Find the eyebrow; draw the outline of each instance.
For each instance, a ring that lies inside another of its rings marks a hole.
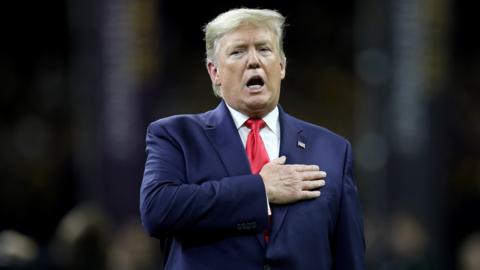
[[[228,48],[235,48],[244,47],[248,46],[246,44],[243,40],[234,40],[231,45],[232,46],[228,46]],[[261,40],[257,42],[255,42],[255,46],[257,46],[270,45],[270,41],[266,40]],[[274,45],[272,44],[271,44],[272,46]]]

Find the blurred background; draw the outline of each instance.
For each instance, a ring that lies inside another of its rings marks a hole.
[[[174,114],[203,112],[217,105],[205,67],[202,26],[221,12],[240,6],[277,9],[287,17],[285,49],[288,60],[287,75],[282,86],[281,105],[291,114],[335,131],[351,141],[355,156],[355,172],[364,212],[368,268],[373,270],[418,269],[480,269],[480,50],[480,43],[476,35],[477,15],[473,0],[424,0],[308,1],[235,1],[185,2],[168,0],[53,0],[32,2],[9,1],[1,8],[0,98],[0,269],[161,269],[158,243],[144,233],[139,222],[138,199],[145,158],[145,130],[150,121]]]

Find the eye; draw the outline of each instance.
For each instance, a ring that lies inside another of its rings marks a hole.
[[[239,55],[244,51],[240,49],[234,49],[236,50],[232,50],[230,53],[231,56],[234,56]]]
[[[272,51],[270,48],[270,47],[263,46],[265,47],[260,47],[259,52],[260,50],[260,53],[265,55],[271,53]]]

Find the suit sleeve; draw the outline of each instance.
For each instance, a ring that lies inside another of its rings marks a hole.
[[[338,219],[336,224],[333,247],[333,269],[338,270],[362,270],[366,269],[365,262],[365,244],[363,227],[363,223],[360,205],[357,189],[353,180],[352,171],[352,162],[351,145],[347,143],[346,153],[345,158],[344,171],[341,196],[339,207]]]
[[[180,146],[164,126],[155,126],[154,130],[151,124],[147,130],[146,143],[147,158],[140,194],[140,208],[142,223],[151,236],[160,237],[171,233],[194,232],[219,232],[235,230],[249,231],[247,230],[259,231],[267,226],[267,205],[263,181],[259,175],[246,175],[227,177],[220,179],[209,179],[199,184],[191,184],[186,180],[185,165],[185,158]]]

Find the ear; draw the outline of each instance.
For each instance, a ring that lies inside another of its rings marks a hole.
[[[217,68],[213,62],[209,60],[207,64],[207,69],[211,79],[212,83],[217,86],[220,86],[221,84],[219,73],[218,69]]]
[[[281,79],[284,79],[286,74],[286,60],[285,63],[281,62],[280,61],[281,75]]]

